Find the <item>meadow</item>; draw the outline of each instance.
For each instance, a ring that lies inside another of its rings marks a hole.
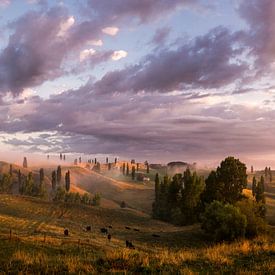
[[[99,174],[81,167],[70,167],[73,179],[72,190],[80,192],[102,192],[102,202],[100,206],[91,206],[76,204],[59,203],[31,197],[7,194],[0,194],[0,270],[4,273],[16,273],[20,272],[33,274],[46,273],[69,273],[76,274],[117,272],[121,273],[170,273],[174,274],[225,273],[273,274],[275,269],[275,228],[274,224],[275,200],[273,196],[267,196],[267,215],[269,223],[267,233],[255,239],[241,239],[231,243],[213,243],[206,238],[198,224],[180,227],[152,219],[149,207],[152,201],[153,191],[153,182],[142,184],[124,180],[115,179],[106,173]],[[100,232],[100,228],[107,228],[112,237],[111,241],[107,240],[107,235]],[[131,207],[120,208],[119,202],[125,198]],[[134,243],[135,249],[125,248],[126,239]],[[69,229],[69,236],[64,236],[64,229]],[[48,176],[52,168],[50,167],[44,170]],[[92,227],[90,232],[86,230],[87,225]],[[0,169],[7,169],[6,165],[2,165]],[[246,189],[245,193],[249,195],[251,191]],[[62,172],[66,171],[69,167],[64,167]],[[33,169],[34,175],[38,172]]]

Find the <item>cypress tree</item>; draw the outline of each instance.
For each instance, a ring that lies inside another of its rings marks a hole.
[[[58,185],[60,185],[62,176],[61,170],[61,166],[59,166],[57,167],[56,180]]]
[[[23,164],[23,168],[28,168],[27,159],[28,158],[24,157]]]
[[[40,178],[39,176],[40,184],[41,185],[42,185],[44,181],[44,170],[42,167],[39,172]]]
[[[122,169],[123,175],[125,175],[125,171],[126,167],[124,162],[123,164],[123,168]]]
[[[126,175],[129,176],[129,164],[127,162],[126,171]]]
[[[56,172],[55,169],[52,173],[52,190],[56,190]]]
[[[257,182],[255,177],[253,177],[252,186],[252,194],[254,198],[256,194],[257,185]]]
[[[12,164],[10,164],[9,174],[12,178],[12,173],[13,169]]]
[[[148,161],[146,165],[147,167],[147,174],[149,174],[149,165]]]
[[[132,166],[132,172],[131,170],[132,180],[135,180],[135,166]]]
[[[259,181],[257,185],[255,197],[257,202],[260,203],[265,203],[264,186],[264,178],[265,177],[261,176],[260,183]]]
[[[68,170],[65,175],[65,188],[68,193],[70,189],[70,171]]]

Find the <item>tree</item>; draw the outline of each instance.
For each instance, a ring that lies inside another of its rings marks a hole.
[[[204,192],[205,185],[204,181],[202,177],[198,176],[196,172],[190,173],[192,172],[188,169],[184,172],[183,181],[183,185],[181,189],[181,204],[182,218],[181,223],[184,224],[191,224],[197,221],[199,213],[200,200],[203,190]]]
[[[265,204],[265,199],[264,190],[265,192],[264,183],[264,178],[262,175],[261,178],[257,185],[256,190],[255,196],[256,202]]]
[[[125,171],[126,167],[124,162],[123,164],[123,168],[122,169],[123,175],[125,175]]]
[[[61,167],[60,164],[57,168],[56,179],[58,185],[62,184],[61,183],[62,174],[61,171]]]
[[[266,223],[265,218],[261,216],[261,212],[260,211],[261,205],[250,199],[244,199],[236,203],[236,206],[240,209],[241,213],[245,215],[247,220],[246,233],[245,232],[246,237],[254,237],[262,233],[266,230]]]
[[[137,163],[136,166],[136,170],[139,171],[139,163]]]
[[[202,201],[204,205],[208,203],[210,203],[215,200],[221,201],[222,199],[222,192],[223,184],[218,181],[216,171],[211,171],[205,181],[205,189],[203,193],[202,194]]]
[[[56,181],[56,172],[55,169],[52,173],[52,182],[51,180],[52,184],[52,190],[56,190],[56,184],[57,186]]]
[[[132,166],[131,177],[132,175],[132,180],[135,180],[135,166]]]
[[[55,194],[55,195],[53,199],[54,201],[61,202],[65,200],[66,192],[63,187],[59,186],[56,191]]]
[[[111,163],[108,163],[108,170],[110,171],[112,166]]]
[[[150,163],[146,162],[146,171],[148,175],[149,173],[149,164]]]
[[[116,157],[114,161],[116,165],[117,162],[117,158]]]
[[[233,157],[228,157],[222,161],[220,165],[217,169],[217,180],[222,187],[221,192],[222,200],[225,202],[231,203],[233,204],[241,198],[243,189],[247,187],[247,182],[246,165],[241,162]]]
[[[65,188],[68,193],[70,189],[70,171],[68,170],[65,175]]]
[[[109,160],[107,156],[106,158],[106,164],[110,163],[109,162]]]
[[[22,175],[20,169],[18,172],[18,181],[19,193],[21,193],[22,183]]]
[[[241,213],[240,209],[230,204],[224,204],[218,201],[214,201],[206,207],[205,213],[203,214],[202,221],[202,228],[209,237],[216,241],[224,241],[222,240],[232,241],[238,238],[245,236],[246,231],[247,221],[245,215]]]
[[[28,195],[32,196],[30,195],[34,195],[35,191],[34,181],[33,177],[32,172],[29,172],[29,173],[26,179],[25,184],[25,188],[24,192],[25,190],[24,194]]]
[[[99,206],[100,204],[101,198],[100,194],[96,193],[93,198],[92,200],[92,204],[95,206]]]
[[[62,160],[62,153],[60,153],[60,160]]]
[[[42,185],[44,181],[44,170],[42,167],[39,172],[39,179],[40,185]]]
[[[256,194],[257,185],[257,181],[254,175],[252,182],[252,194],[254,198]]]
[[[6,193],[10,193],[12,188],[12,182],[10,174],[3,174],[2,179],[0,181],[0,192]]]
[[[11,163],[10,165],[9,172],[10,177],[11,176],[12,177],[13,168]]]
[[[251,172],[253,175],[254,170],[253,166],[251,166]]]
[[[126,171],[126,175],[129,176],[129,164],[127,162]]]
[[[24,156],[23,164],[23,168],[28,168],[27,158],[25,157]]]

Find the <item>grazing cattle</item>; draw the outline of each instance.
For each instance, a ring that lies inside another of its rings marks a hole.
[[[86,231],[91,231],[91,226],[86,226]]]
[[[100,229],[101,233],[108,234],[108,232],[107,228],[102,228]]]
[[[108,228],[112,229],[112,226],[110,225],[109,224]]]
[[[132,230],[139,232],[140,232],[140,230],[135,228]]]
[[[112,237],[111,235],[111,233],[110,235],[109,233],[107,237],[110,242]]]
[[[70,230],[66,229],[64,231],[64,236],[69,236],[69,231]]]
[[[125,226],[125,229],[130,230],[131,230],[131,228],[127,226]]]
[[[153,237],[155,237],[159,238],[161,236],[157,234],[152,234]]]
[[[135,246],[132,244],[133,243],[127,240],[126,241],[126,248],[135,249]]]

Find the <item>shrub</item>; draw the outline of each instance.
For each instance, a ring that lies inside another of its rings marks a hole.
[[[125,201],[122,201],[120,205],[121,208],[126,208],[126,204]]]
[[[206,209],[202,218],[202,228],[206,234],[210,236],[213,240],[218,241],[226,240],[231,241],[241,237],[245,237],[246,227],[247,222],[245,215],[241,213],[240,209],[230,204],[224,204],[214,200],[211,204],[207,205]]]
[[[261,217],[260,212],[261,208],[261,204],[256,203],[256,202],[249,199],[244,199],[244,200],[237,202],[236,206],[240,209],[241,213],[245,215],[247,220],[246,235],[248,237],[254,237],[265,231],[266,227],[265,219]]]

